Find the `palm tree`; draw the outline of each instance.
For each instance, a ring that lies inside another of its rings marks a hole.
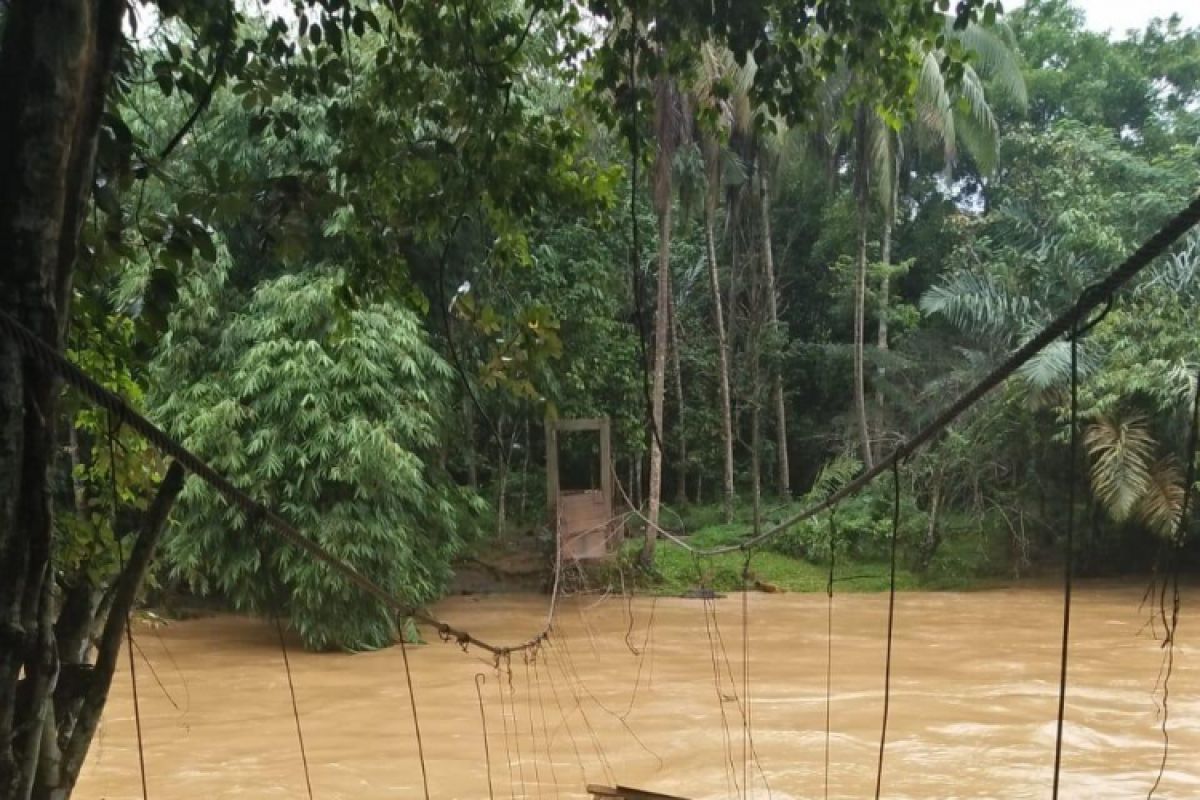
[[[874,460],[866,407],[864,357],[867,260],[867,246],[869,219],[870,172],[872,164],[868,154],[869,135],[872,128],[880,127],[878,117],[868,113],[866,103],[860,103],[856,109],[853,130],[855,144],[854,155],[855,165],[853,190],[855,199],[857,228],[856,265],[854,283],[853,354],[853,397],[861,458],[866,469],[872,468]]]
[[[725,522],[732,522],[734,498],[734,444],[730,367],[730,344],[722,295],[715,233],[717,214],[722,191],[726,155],[720,143],[721,132],[703,124],[697,124],[697,134],[705,174],[703,217],[705,240],[705,255],[717,342],[718,377],[723,455],[723,505]],[[733,123],[733,104],[719,96],[718,85],[729,84],[731,97],[743,97],[747,94],[753,72],[745,67],[739,67],[728,52],[709,42],[702,50],[702,67],[693,93],[696,110],[712,112],[719,127],[728,130]]]
[[[671,77],[664,75],[655,80],[655,135],[657,150],[651,177],[653,202],[658,222],[658,253],[653,368],[651,402],[652,430],[649,465],[648,520],[641,560],[644,567],[653,566],[661,502],[663,417],[666,371],[666,358],[669,341],[670,291],[670,258],[673,190],[672,173],[674,157],[684,134],[682,100]]]
[[[760,226],[762,241],[761,247],[762,253],[769,329],[775,334],[779,334],[778,289],[775,268],[770,216],[771,179],[780,157],[780,150],[770,146],[771,140],[763,138],[760,142],[758,170]],[[771,402],[775,419],[777,462],[776,483],[779,497],[790,496],[790,473],[783,380],[779,359],[775,357],[771,363],[770,379],[771,383]]]
[[[899,207],[899,192],[907,152],[938,147],[948,174],[958,162],[962,151],[970,155],[983,177],[993,173],[997,161],[999,128],[989,102],[985,81],[990,81],[990,88],[1024,109],[1028,99],[1012,32],[1003,22],[988,26],[972,25],[958,31],[947,17],[945,39],[959,44],[970,56],[957,83],[949,84],[941,68],[944,53],[935,50],[924,54],[914,104],[914,117],[908,126],[896,132],[878,115],[871,113],[860,103],[853,128],[856,168],[854,186],[859,228],[855,292],[855,346],[854,399],[864,463],[871,464],[871,448],[865,397],[864,353],[867,262],[866,227],[869,223],[869,195],[874,188],[882,210],[877,346],[881,352],[889,349],[888,318],[893,235]],[[882,394],[877,392],[876,401],[881,420],[883,412]],[[915,146],[905,147],[906,138]]]

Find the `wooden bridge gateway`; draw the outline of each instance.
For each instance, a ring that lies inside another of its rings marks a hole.
[[[546,458],[546,493],[549,518],[553,521],[562,560],[593,561],[605,559],[610,554],[619,527],[613,516],[613,481],[611,450],[611,426],[608,417],[573,419],[547,419],[545,424]],[[588,433],[595,432],[599,436],[598,479],[588,488],[564,488],[560,472],[559,433]]]

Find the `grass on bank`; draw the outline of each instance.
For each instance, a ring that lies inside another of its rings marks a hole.
[[[743,587],[744,553],[736,552],[700,558],[669,540],[660,539],[656,549],[655,574],[643,587],[663,595],[677,595],[702,587],[719,592],[740,591]],[[753,588],[791,592],[825,592],[828,580],[828,562],[818,563],[768,550],[753,553],[750,564],[750,581]],[[835,591],[869,592],[886,590],[889,585],[889,563],[843,559],[836,564],[834,573]],[[689,536],[687,540],[697,547],[709,547],[735,543],[741,539],[747,529],[735,523],[706,527]],[[922,583],[909,569],[897,567],[897,589],[918,589]],[[625,558],[635,560],[642,547],[640,538],[627,542]]]
[[[977,589],[1005,583],[1008,568],[1002,541],[975,528],[948,532],[937,552],[921,572],[913,571],[913,529],[926,521],[910,518],[902,530],[896,577],[897,590],[956,590]],[[750,562],[750,581],[760,589],[793,592],[825,592],[828,579],[827,522],[813,521],[790,532],[785,540],[755,551]],[[701,559],[671,541],[660,538],[656,550],[654,575],[646,575],[640,583],[642,588],[663,595],[678,595],[701,587],[723,592],[742,590],[745,555],[739,551]],[[873,514],[856,520],[850,515],[839,523],[839,547],[834,574],[835,592],[884,592],[889,588],[888,523]],[[705,505],[674,509],[664,505],[663,524],[677,533],[687,533],[687,540],[698,548],[740,543],[749,529],[750,507],[740,504],[735,510],[735,523],[723,523],[721,507]],[[635,564],[642,547],[641,530],[635,526],[622,552],[622,562]],[[781,520],[800,506],[794,504],[769,508],[764,515],[767,526]]]

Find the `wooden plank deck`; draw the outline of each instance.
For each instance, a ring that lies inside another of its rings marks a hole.
[[[618,800],[688,800],[688,798],[652,792],[623,786],[608,787],[588,784],[587,791],[592,794],[593,800],[602,800],[606,798]]]

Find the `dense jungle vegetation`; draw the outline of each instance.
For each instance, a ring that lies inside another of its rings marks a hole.
[[[652,535],[656,524],[710,543],[731,540],[833,490],[879,459],[1096,282],[1200,187],[1200,32],[1168,19],[1119,35],[1093,33],[1067,0],[1033,0],[1006,15],[997,3],[887,2],[393,2],[208,3],[0,2],[0,306],[233,480],[381,585],[417,604],[439,597],[465,553],[519,540],[550,548],[544,520],[543,419],[609,416],[619,488],[648,517],[626,559],[647,586],[672,591],[692,580],[690,560]],[[139,435],[23,359],[6,338],[0,356],[0,508],[1,706],[0,798],[69,794],[102,708],[125,615],[144,577],[151,592],[208,596],[242,610],[285,613],[310,647],[368,649],[393,642],[398,622],[336,576],[282,543],[195,478],[184,483],[161,540],[141,522],[168,465]],[[1070,346],[1051,346],[903,467],[901,548],[906,586],[957,584],[1061,563],[1068,477],[1079,471],[1080,571],[1092,575],[1146,569],[1178,535],[1189,417],[1200,350],[1200,236],[1145,272],[1081,344],[1081,459],[1072,464],[1066,431]],[[836,510],[843,556],[858,574],[879,576],[891,523],[891,483],[884,480]],[[795,526],[762,553],[761,577],[795,588],[823,588],[828,518]],[[715,564],[707,579],[728,589],[741,584],[740,563]],[[68,677],[87,668],[93,637],[101,646],[91,686]],[[586,448],[563,456],[587,480]]]

